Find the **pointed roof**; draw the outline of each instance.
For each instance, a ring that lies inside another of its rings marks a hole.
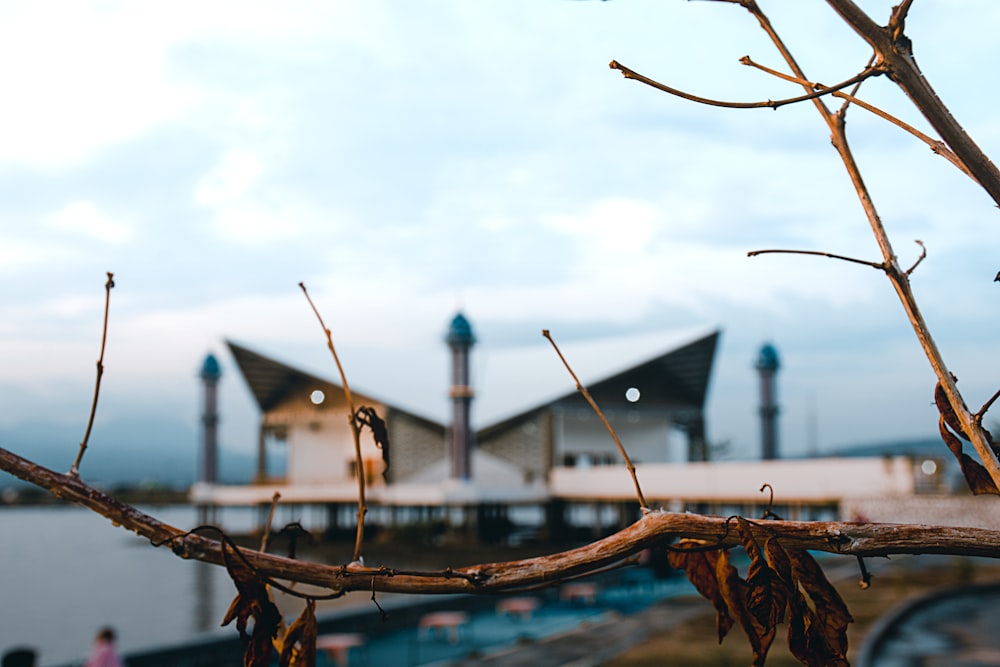
[[[641,392],[642,405],[699,410],[703,408],[720,331],[703,329],[561,343],[560,348],[580,380],[602,407],[625,403],[625,390],[635,387]],[[548,342],[529,346],[497,349],[484,346],[472,359],[473,382],[477,397],[472,407],[476,431],[534,412],[553,403],[580,400],[572,378]],[[449,421],[447,349],[441,346],[426,351],[381,349],[377,354],[341,349],[343,359],[350,357],[351,392],[439,426]],[[233,342],[226,341],[261,411],[271,409],[291,392],[318,385],[340,387],[340,383],[314,375]],[[329,363],[320,352],[303,361],[300,366]],[[355,376],[369,387],[380,386],[379,392],[359,391]]]
[[[687,344],[653,356],[621,370],[597,377],[590,381],[580,376],[581,383],[602,409],[626,406],[633,403],[644,408],[652,407],[677,411],[679,417],[686,413],[700,414],[704,407],[715,352],[721,333],[716,330]],[[585,406],[585,400],[571,381],[562,384],[571,388],[496,422],[482,430],[487,432],[517,421],[543,407],[554,404],[570,406]],[[567,379],[569,373],[562,369]],[[683,423],[684,419],[678,419],[678,423]]]
[[[258,405],[265,412],[275,407],[293,390],[306,385],[331,385],[331,382],[317,376],[304,372],[241,346],[231,341],[226,342]]]
[[[619,403],[629,388],[636,388],[642,401],[652,400],[658,404],[682,407],[702,407],[706,399],[710,373],[720,332],[716,331],[711,334],[668,352],[654,357],[637,365],[592,384],[588,390],[595,399],[606,395],[608,399]]]

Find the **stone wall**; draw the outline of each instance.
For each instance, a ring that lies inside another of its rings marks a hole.
[[[525,481],[544,480],[550,463],[550,455],[547,443],[550,439],[547,435],[550,420],[547,413],[541,412],[526,420],[513,424],[506,428],[494,431],[477,444],[480,449],[498,458],[521,468],[530,479]]]
[[[389,416],[388,423],[390,450],[389,480],[393,482],[403,481],[428,466],[446,457],[446,444],[444,430],[405,413],[393,412]],[[364,433],[363,437],[371,437]]]

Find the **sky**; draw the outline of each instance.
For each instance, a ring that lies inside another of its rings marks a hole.
[[[567,343],[719,327],[723,331],[707,403],[708,438],[732,458],[759,453],[755,354],[766,340],[779,350],[780,449],[787,454],[829,451],[845,445],[935,435],[934,378],[888,281],[873,269],[822,258],[784,255],[747,258],[752,249],[803,248],[879,261],[878,249],[820,118],[811,105],[749,110],[710,108],[668,96],[609,70],[612,58],[659,81],[707,97],[747,101],[797,96],[795,87],[738,63],[743,54],[780,69],[780,59],[751,15],[734,5],[660,0],[482,0],[279,2],[109,2],[9,2],[0,6],[0,285],[0,432],[22,425],[86,424],[100,344],[106,271],[115,275],[100,405],[92,442],[99,442],[101,425],[121,419],[198,421],[200,363],[210,351],[223,362],[221,443],[234,451],[254,451],[257,412],[223,343],[227,338],[281,359],[318,359],[307,371],[335,379],[322,332],[297,285],[303,280],[330,328],[350,380],[386,394],[420,390],[417,357],[440,353],[445,327],[459,308],[470,318],[479,341],[476,352],[545,344],[540,329]],[[982,190],[913,138],[857,108],[848,114],[849,136],[902,265],[913,263],[923,240],[928,256],[911,278],[939,346],[974,410],[1000,386],[992,361],[996,326],[997,212]],[[993,87],[1000,5],[989,0],[915,2],[907,27],[919,64],[944,101],[987,154],[1000,154]],[[761,2],[811,79],[833,84],[862,70],[871,53],[824,3]],[[859,96],[926,130],[902,94],[885,78],[864,83]],[[892,2],[860,2],[880,24],[887,22]],[[505,370],[531,383],[531,367],[512,367]],[[442,387],[447,368],[425,386]]]

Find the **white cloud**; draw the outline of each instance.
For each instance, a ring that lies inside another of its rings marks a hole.
[[[18,162],[36,165],[61,164],[80,159],[89,152],[136,135],[148,127],[177,117],[186,105],[186,93],[170,82],[164,69],[164,51],[179,24],[169,20],[169,13],[154,13],[148,5],[106,6],[103,11],[94,11],[89,5],[69,2],[65,3],[8,3],[0,13],[0,77],[5,89],[5,103],[0,114],[0,162]]]
[[[78,251],[60,243],[49,240],[24,238],[12,234],[0,236],[0,273],[14,275],[47,266],[58,265],[78,256]]]
[[[596,201],[584,215],[555,214],[542,217],[543,224],[571,235],[578,243],[585,244],[590,252],[603,256],[612,253],[633,253],[642,252],[654,235],[660,217],[656,208],[648,203],[624,198],[610,198]]]
[[[55,213],[51,218],[50,225],[53,229],[75,233],[95,239],[103,243],[118,245],[128,242],[133,236],[131,228],[127,224],[110,218],[102,213],[93,201],[79,201],[68,205]]]
[[[195,201],[201,205],[212,206],[228,203],[243,196],[257,180],[262,170],[261,162],[252,150],[233,150],[224,155],[218,164],[201,179],[196,187],[194,195]]]

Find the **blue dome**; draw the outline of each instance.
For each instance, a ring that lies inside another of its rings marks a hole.
[[[450,345],[466,345],[470,346],[476,342],[471,325],[464,315],[460,312],[454,316],[449,327],[445,341]]]
[[[217,379],[221,377],[221,368],[219,362],[213,354],[208,354],[205,359],[200,373],[200,377],[206,380],[213,379]]]
[[[760,349],[755,367],[759,370],[777,370],[781,367],[776,349],[771,343],[766,343]]]

